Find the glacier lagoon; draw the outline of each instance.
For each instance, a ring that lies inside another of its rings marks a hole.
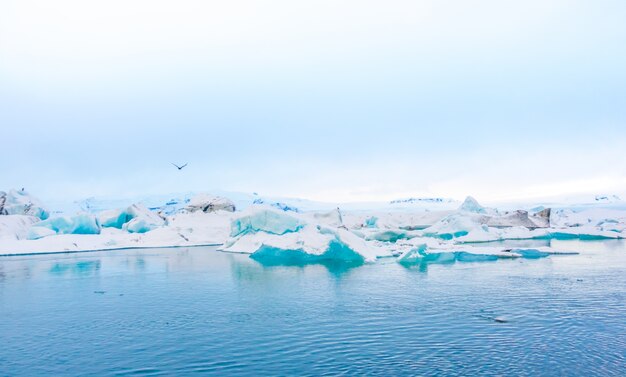
[[[402,265],[389,257],[370,264],[342,263],[305,264],[219,252],[213,247],[105,251],[85,253],[5,257],[0,259],[0,332],[4,343],[0,350],[0,375],[176,375],[198,373],[209,375],[318,375],[322,374],[415,375],[622,375],[626,359],[626,240],[583,241],[573,240],[505,241],[516,247],[548,246],[581,252],[577,255],[563,255],[539,259],[504,259],[482,262],[439,262]]]

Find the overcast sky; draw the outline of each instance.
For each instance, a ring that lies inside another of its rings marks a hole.
[[[44,199],[80,198],[97,195],[131,195],[219,189],[334,201],[387,200],[400,197],[430,195],[460,198],[470,194],[484,201],[563,196],[584,193],[626,193],[626,4],[623,0],[433,1],[356,0],[280,1],[30,0],[0,1],[0,190],[25,187]],[[177,171],[170,163],[190,163],[183,171]]]

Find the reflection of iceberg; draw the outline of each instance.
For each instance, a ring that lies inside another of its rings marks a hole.
[[[81,276],[88,275],[101,269],[101,264],[100,260],[94,260],[92,261],[81,261],[74,263],[55,263],[49,270],[51,274],[58,275],[63,275],[69,272],[74,275]]]

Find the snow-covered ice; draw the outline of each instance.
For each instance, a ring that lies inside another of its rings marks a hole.
[[[476,199],[469,197],[462,203],[449,200],[419,200],[415,198],[362,207],[321,204],[316,210],[313,202],[287,199],[261,200],[258,195],[238,196],[233,200],[222,194],[187,194],[166,200],[160,205],[154,201],[149,208],[141,201],[124,205],[123,202],[92,199],[72,213],[49,212],[40,201],[23,191],[12,190],[3,195],[3,214],[0,218],[0,255],[49,252],[70,252],[145,247],[162,247],[220,245],[223,251],[249,254],[257,260],[305,263],[333,260],[373,262],[380,258],[395,258],[402,264],[486,261],[502,258],[542,258],[568,251],[545,248],[518,248],[506,249],[502,246],[491,246],[485,242],[530,239],[617,239],[626,237],[626,208],[621,201],[600,201],[591,204],[548,207],[544,204],[514,208],[499,209],[482,206]]]

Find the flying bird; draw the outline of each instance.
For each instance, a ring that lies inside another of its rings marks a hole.
[[[184,165],[180,166],[177,165],[173,163],[171,164],[174,165],[179,171],[186,167],[189,164],[185,163]]]

